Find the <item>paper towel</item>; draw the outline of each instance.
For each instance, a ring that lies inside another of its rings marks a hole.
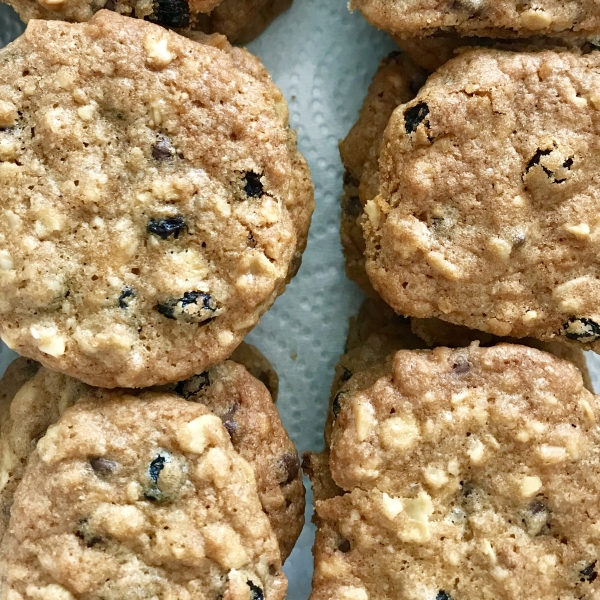
[[[298,275],[247,340],[260,347],[276,368],[281,379],[279,406],[284,423],[300,450],[321,450],[323,427],[334,366],[343,350],[349,316],[356,312],[362,297],[355,286],[345,279],[338,232],[342,170],[337,148],[337,141],[344,136],[356,119],[363,97],[380,58],[395,48],[386,36],[368,25],[358,14],[350,15],[344,0],[296,0],[293,8],[277,19],[263,35],[249,46],[250,50],[261,57],[289,102],[292,126],[298,130],[300,148],[308,160],[313,174],[317,206],[302,267]],[[305,600],[309,596],[312,571],[311,549],[314,532],[310,519],[312,512],[312,495],[308,493],[307,526],[285,567],[289,582],[288,599]],[[0,5],[0,47],[18,36],[23,27],[14,12]],[[600,357],[593,356],[591,360],[593,380],[597,387],[600,371]],[[0,350],[1,373],[14,355],[3,346]]]

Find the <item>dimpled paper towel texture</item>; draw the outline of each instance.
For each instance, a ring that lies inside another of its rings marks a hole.
[[[361,299],[356,287],[345,279],[338,231],[342,170],[337,149],[337,140],[344,136],[357,117],[359,108],[379,59],[394,48],[385,35],[368,26],[358,14],[349,15],[345,0],[296,0],[293,8],[275,21],[261,37],[250,45],[250,49],[262,58],[289,102],[292,126],[298,129],[300,148],[310,163],[315,184],[317,207],[303,264],[299,274],[247,339],[262,349],[275,366],[281,379],[279,406],[284,422],[300,451],[321,449],[327,400],[334,366],[343,350],[348,317],[356,311]],[[311,548],[314,530],[308,523],[296,548],[284,567],[289,579],[289,600],[307,600],[312,572]],[[0,5],[0,46],[4,46],[22,31],[23,27],[14,13],[4,5]],[[0,354],[2,372],[15,355],[4,346]],[[600,360],[593,356],[593,377],[597,390]],[[312,513],[312,496],[308,495],[307,524]]]

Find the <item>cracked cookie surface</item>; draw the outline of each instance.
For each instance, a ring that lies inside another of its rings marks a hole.
[[[321,457],[312,457],[321,499],[316,506],[315,574],[312,598],[406,598],[411,600],[461,598],[587,598],[598,594],[597,565],[600,543],[596,497],[600,490],[599,431],[600,401],[583,387],[582,377],[572,364],[535,349],[505,344],[483,349],[474,344],[468,348],[397,352],[385,372],[345,397],[332,430],[330,466],[333,480],[346,494],[335,496]],[[531,586],[532,573],[536,574],[534,591]]]
[[[312,185],[306,163],[296,149],[295,134],[289,129],[287,104],[259,60],[215,35],[198,44],[147,22],[102,11],[86,24],[32,21],[24,35],[0,52],[0,194],[4,211],[0,226],[0,333],[9,346],[51,368],[103,387],[140,387],[180,380],[226,359],[298,270],[313,207]]]
[[[263,385],[241,365],[231,361],[227,361],[201,374],[175,385],[167,386],[161,391],[175,394],[191,403],[201,403],[220,418],[229,434],[234,448],[251,466],[255,475],[259,498],[278,540],[283,560],[289,555],[302,529],[304,521],[304,492],[296,450],[281,422],[279,415],[270,395]],[[83,398],[93,396],[100,400],[110,398],[110,391],[92,388],[72,378],[51,371],[28,359],[19,358],[10,365],[0,384],[2,395],[0,406],[0,442],[2,471],[0,475],[0,540],[8,524],[14,494],[21,480],[28,459],[38,441],[52,424],[56,422],[65,411]],[[250,352],[256,362],[258,354],[265,360],[256,348]]]
[[[256,594],[267,599],[284,599],[287,583],[282,571],[277,539],[261,506],[252,467],[234,450],[222,421],[201,404],[191,403],[170,394],[144,393],[137,397],[111,390],[102,401],[89,396],[67,410],[37,443],[15,495],[10,524],[2,545],[3,595],[26,598],[84,598],[88,599],[145,598],[249,598]]]
[[[590,349],[600,348],[600,285],[596,258],[600,232],[595,178],[600,114],[595,91],[600,54],[550,51],[516,53],[482,49],[468,50],[433,74],[413,101],[398,107],[389,119],[379,159],[379,194],[366,202],[363,224],[367,273],[375,289],[398,313],[418,317],[434,317],[501,336],[524,337],[558,341]]]

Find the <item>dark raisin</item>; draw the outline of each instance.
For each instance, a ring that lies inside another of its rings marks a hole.
[[[177,383],[174,389],[175,393],[179,395],[185,399],[189,399],[198,393],[203,389],[210,386],[210,381],[209,372],[207,371],[202,373],[195,375],[188,379]]]
[[[228,432],[231,438],[236,433],[239,428],[239,424],[237,422],[234,417],[235,414],[239,408],[239,404],[236,402],[227,412],[220,417],[222,421],[223,425]]]
[[[425,119],[429,113],[429,108],[427,104],[423,102],[420,102],[407,110],[404,114],[406,133],[410,135],[416,131],[418,127]]]
[[[162,450],[151,462],[148,468],[147,475],[150,482],[149,486],[144,490],[144,496],[147,500],[160,502],[165,500],[165,495],[158,486],[158,481],[161,473],[167,463],[171,461],[170,453]]]
[[[250,600],[264,600],[264,593],[262,589],[251,581],[247,579],[247,584],[249,587],[251,591]]]
[[[77,529],[75,535],[85,543],[88,548],[95,546],[102,543],[104,541],[102,537],[90,531],[89,523],[87,518],[85,518],[80,521]]]
[[[343,539],[338,545],[338,550],[343,553],[347,553],[351,551],[351,544],[349,540],[345,539]]]
[[[359,197],[354,196],[352,197],[345,196],[342,206],[342,210],[347,214],[352,217],[357,218],[362,214],[363,209],[362,204]]]
[[[352,173],[346,169],[344,172],[343,179],[343,185],[346,186],[350,186],[358,188],[360,184],[360,181],[352,175]]]
[[[441,590],[437,593],[436,598],[436,600],[453,600],[451,595],[447,592],[443,590]]]
[[[153,159],[160,162],[164,161],[169,160],[174,156],[175,152],[169,139],[167,138],[161,138],[157,143],[153,145],[151,151]]]
[[[280,485],[288,485],[296,479],[300,470],[300,466],[298,456],[294,453],[285,453],[279,461],[279,464],[284,473],[283,477],[280,481]]]
[[[165,240],[171,236],[177,239],[180,233],[188,228],[184,218],[181,216],[171,218],[159,219],[151,218],[148,223],[147,228],[148,233],[154,234]]]
[[[342,367],[344,372],[343,373],[341,381],[344,382],[349,380],[352,376],[353,375],[351,371],[345,367]]]
[[[469,373],[470,369],[470,362],[464,357],[460,356],[456,358],[453,364],[453,371],[457,374],[464,374]]]
[[[176,319],[193,323],[199,323],[206,325],[214,319],[217,306],[215,302],[209,294],[202,292],[193,291],[191,292],[186,292],[182,298],[176,298],[170,299],[163,303],[157,305],[155,308],[159,313],[170,319]]]
[[[113,474],[113,472],[117,469],[119,465],[117,462],[107,459],[103,457],[94,457],[89,459],[90,466],[97,475],[101,477],[107,477]]]
[[[335,419],[338,417],[340,412],[341,412],[341,407],[340,400],[342,395],[346,393],[346,392],[341,391],[343,392],[338,392],[338,393],[335,397],[332,403],[332,411]]]
[[[562,327],[562,334],[569,339],[586,343],[597,341],[600,337],[600,326],[593,320],[586,318],[571,317]]]
[[[189,6],[186,0],[155,0],[153,4],[153,15],[148,19],[164,27],[185,27],[189,26],[190,20],[190,15]]]
[[[129,303],[128,299],[135,298],[135,292],[130,288],[126,286],[123,290],[121,294],[118,299],[118,304],[121,309],[125,309],[129,307]]]
[[[550,532],[550,522],[551,515],[549,509],[545,503],[543,498],[537,498],[528,505],[524,512],[522,520],[523,527],[528,534],[533,537],[543,535],[548,535]]]
[[[580,582],[586,582],[591,583],[596,580],[598,574],[595,568],[597,561],[593,561],[592,563],[588,564],[585,568],[580,571]]]
[[[264,193],[263,184],[262,186],[261,179],[262,175],[257,174],[253,172],[246,172],[244,179],[244,191],[248,197],[261,197]]]
[[[116,0],[107,0],[103,8],[107,10],[114,11],[116,7]]]

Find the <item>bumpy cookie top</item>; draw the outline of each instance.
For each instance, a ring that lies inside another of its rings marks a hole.
[[[234,448],[251,466],[255,475],[259,498],[278,539],[283,560],[289,555],[301,531],[304,521],[304,492],[296,450],[282,424],[276,408],[263,384],[248,373],[244,367],[231,361],[227,361],[210,370],[162,390],[175,393],[189,402],[202,403],[220,418],[229,434]],[[92,388],[74,379],[46,369],[27,359],[20,358],[12,363],[0,383],[2,394],[0,407],[0,540],[8,524],[14,493],[22,478],[27,461],[38,441],[69,407],[82,399],[88,399],[92,396],[98,400],[109,399],[113,396],[112,392],[98,388]],[[254,348],[253,354],[265,358]]]
[[[3,595],[18,592],[24,598],[78,598],[115,600],[119,598],[225,598],[238,600],[284,598],[286,587],[276,539],[259,502],[253,470],[234,450],[221,420],[200,404],[194,404],[168,394],[146,393],[136,398],[115,392],[110,400],[98,401],[91,398],[70,408],[38,443],[15,497],[9,529],[2,547]]]
[[[298,246],[303,246],[312,208],[312,192],[304,161],[296,151],[294,134],[287,127],[287,105],[259,61],[243,50],[231,48],[222,38],[208,38],[206,44],[195,43],[147,22],[101,11],[86,25],[33,21],[23,36],[0,52],[0,197],[4,206],[0,227],[0,333],[8,345],[50,367],[103,387],[138,387],[180,380],[226,358],[283,289],[290,270],[296,268]]]
[[[319,531],[315,548],[316,561],[314,598],[399,598],[421,599],[502,598],[593,598],[600,590],[596,567],[600,552],[599,508],[597,500],[600,489],[599,427],[600,399],[583,388],[581,374],[569,363],[536,349],[503,344],[490,348],[437,349],[433,351],[398,351],[387,375],[343,400],[333,429],[330,466],[334,481],[349,493],[317,504]]]
[[[600,100],[596,92],[600,82],[600,53],[550,52],[515,53],[482,49],[470,51],[451,61],[430,78],[413,101],[395,109],[386,130],[380,158],[380,194],[365,205],[364,231],[366,240],[367,271],[377,292],[400,313],[418,317],[432,316],[503,336],[532,337],[582,344],[591,349],[600,348],[600,285],[597,255],[600,242],[599,197],[596,176],[600,138]]]
[[[597,3],[593,0],[541,0],[537,1],[499,0],[352,0],[349,5],[360,10],[366,19],[378,27],[398,36],[406,37],[431,35],[440,29],[457,32],[466,35],[484,35],[495,37],[527,36],[538,34],[558,34],[598,35],[600,31],[600,16]]]

